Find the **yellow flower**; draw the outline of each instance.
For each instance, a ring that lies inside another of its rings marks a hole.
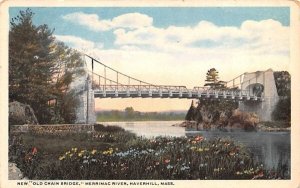
[[[69,150],[68,152],[64,153],[67,155],[71,153]]]
[[[193,150],[196,150],[196,147],[193,146],[189,149]]]
[[[98,151],[94,149],[91,151],[91,155],[92,153],[93,155]]]
[[[204,151],[209,151],[211,149],[207,148],[204,148]]]
[[[79,158],[80,157],[84,154],[80,152],[81,153],[78,153]]]
[[[199,149],[196,151],[201,152],[204,150],[202,148],[197,148]]]
[[[69,157],[72,157],[73,155],[74,154],[69,154]]]
[[[219,172],[221,170],[218,168],[214,168],[214,172]]]
[[[77,152],[77,148],[72,148],[73,153],[74,152]]]
[[[61,156],[60,155],[59,160],[61,160],[65,159],[65,156]]]

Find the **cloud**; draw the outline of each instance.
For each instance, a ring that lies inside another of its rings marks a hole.
[[[55,35],[55,37],[56,39],[65,43],[77,49],[77,50],[84,51],[87,49],[100,48],[104,47],[103,46],[102,44],[97,44],[91,41],[83,39],[79,37],[68,35]]]
[[[143,27],[147,27],[152,25],[153,19],[147,15],[138,13],[130,13],[121,15],[114,18],[105,20],[106,19],[102,19],[96,14],[86,14],[82,12],[77,12],[69,14],[63,16],[62,18],[67,21],[84,26],[86,26],[90,29],[94,31],[107,31],[116,28],[127,28],[131,29]]]
[[[147,47],[154,49],[168,51],[180,51],[200,49],[204,50],[209,49],[220,49],[218,50],[239,49],[247,50],[252,53],[256,51],[258,53],[288,53],[289,49],[289,27],[282,26],[280,22],[269,19],[271,20],[255,21],[248,20],[242,23],[241,27],[218,26],[206,21],[201,21],[196,25],[192,27],[185,27],[169,26],[168,28],[144,27],[129,31],[121,28],[114,31],[116,37],[115,44],[120,46],[125,45],[133,45]]]
[[[188,26],[180,26],[171,25],[165,28],[157,27],[153,25],[153,19],[146,15],[138,13],[125,14],[108,20],[103,20],[95,14],[74,13],[64,16],[64,19],[85,26],[94,31],[109,31],[115,36],[115,40],[111,42],[115,45],[109,49],[100,47],[94,43],[77,37],[67,36],[60,36],[58,39],[71,43],[76,47],[86,46],[85,52],[100,60],[105,64],[121,72],[136,78],[140,78],[149,83],[165,85],[184,85],[190,88],[194,86],[203,86],[207,69],[214,67],[220,72],[220,79],[227,81],[245,72],[249,72],[261,70],[266,70],[270,68],[274,70],[289,70],[289,34],[289,27],[283,26],[280,22],[271,19],[258,21],[250,20],[244,21],[239,27],[229,26],[219,26],[207,21],[199,21],[197,24]],[[115,76],[112,74],[112,80]]]

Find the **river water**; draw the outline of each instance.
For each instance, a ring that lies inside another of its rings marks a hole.
[[[143,121],[139,122],[110,122],[100,123],[107,125],[116,125],[136,134],[138,136],[142,136],[148,138],[159,136],[173,136],[177,137],[186,136],[190,136],[199,134],[203,135],[206,139],[219,138],[230,138],[238,143],[247,147],[252,153],[254,158],[258,160],[263,162],[263,163],[267,169],[276,169],[281,161],[284,166],[290,170],[290,161],[291,157],[290,146],[290,132],[244,132],[238,131],[234,132],[212,131],[189,131],[182,127],[177,127],[171,126],[180,122],[178,121]]]

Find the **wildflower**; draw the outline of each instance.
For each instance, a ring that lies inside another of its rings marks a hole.
[[[71,153],[69,150],[68,152],[64,153],[67,155]]]
[[[74,152],[78,152],[76,151],[79,149],[75,148],[70,149]]]
[[[169,159],[165,159],[164,161],[166,164],[170,162],[170,160]]]
[[[156,165],[157,165],[161,164],[157,161],[155,164]]]
[[[188,170],[191,168],[187,166],[184,166],[180,168],[181,171]]]
[[[224,144],[225,146],[229,146],[231,144],[226,142]]]
[[[202,148],[197,148],[199,149],[196,151],[201,152],[204,150]]]
[[[195,139],[195,141],[200,142],[204,140],[204,137],[202,136],[197,136]]]
[[[65,159],[65,156],[61,156],[60,155],[59,160],[61,160]]]
[[[218,168],[214,168],[214,172],[219,172],[221,170]]]
[[[167,167],[167,169],[169,169],[173,168],[173,166],[169,164]]]
[[[231,156],[235,155],[235,151],[230,151],[229,154]]]
[[[92,156],[93,155],[98,151],[94,149],[93,149],[91,152]]]
[[[32,149],[32,155],[35,155],[37,153],[37,149],[38,148],[34,147]]]
[[[263,171],[261,171],[251,179],[255,179],[263,177],[264,175]]]
[[[237,170],[236,175],[242,175],[243,173],[238,171]]]
[[[88,163],[88,160],[83,160],[83,163]]]
[[[74,154],[69,154],[69,157],[72,157],[73,155]]]
[[[207,148],[204,148],[204,151],[209,151],[211,149]]]
[[[83,153],[79,152],[81,153],[78,153],[78,157],[82,157]]]
[[[189,149],[194,150],[196,150],[196,148],[197,147],[193,146]]]

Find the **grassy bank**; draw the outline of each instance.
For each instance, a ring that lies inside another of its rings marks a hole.
[[[137,137],[133,134],[123,130],[122,128],[114,127],[97,126],[94,133],[67,134],[62,133],[50,135],[34,134],[30,133],[14,135],[10,135],[10,160],[16,163],[25,175],[30,179],[267,179],[278,178],[279,173],[275,172],[271,173],[264,170],[260,164],[252,159],[250,154],[247,149],[236,144],[230,140],[219,139],[207,140],[200,135],[190,138],[181,137],[181,138],[158,137],[154,139],[146,139]]]

